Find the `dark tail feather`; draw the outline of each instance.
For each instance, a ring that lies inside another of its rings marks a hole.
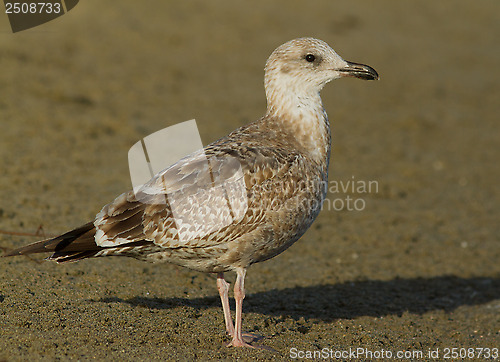
[[[71,262],[75,262],[84,259],[93,257],[99,252],[95,250],[91,250],[93,251],[67,252],[56,252],[49,257],[48,260],[53,260],[57,262],[58,263]]]
[[[104,249],[95,244],[95,229],[93,223],[90,222],[82,226],[57,237],[51,239],[39,241],[11,251],[4,255],[4,257],[33,254],[35,253],[54,252],[54,254],[48,258],[59,262],[74,261],[93,256],[99,251]]]
[[[37,253],[52,252],[53,254],[47,259],[55,261],[59,263],[72,262],[96,256],[110,256],[114,255],[138,257],[138,255],[134,250],[144,248],[150,248],[155,244],[151,241],[145,240],[132,241],[129,243],[115,247],[101,247],[96,244],[95,239],[95,228],[92,221],[82,226],[57,237],[36,242],[14,250],[2,256],[7,257],[19,255],[25,255]],[[105,254],[99,252],[105,250]]]

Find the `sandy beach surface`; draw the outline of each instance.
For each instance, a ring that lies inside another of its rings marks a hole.
[[[85,0],[64,16],[37,28],[12,34],[5,14],[0,14],[0,230],[34,233],[40,224],[47,235],[62,233],[91,220],[103,205],[131,187],[127,159],[128,149],[141,138],[176,123],[196,118],[204,145],[261,116],[265,111],[263,72],[265,60],[276,46],[299,36],[312,36],[325,40],[345,59],[372,65],[382,76],[378,83],[343,78],[327,86],[321,95],[332,124],[333,142],[328,200],[316,222],[301,240],[280,256],[251,267],[247,273],[243,328],[267,337],[261,342],[276,351],[227,348],[223,317],[214,277],[167,264],[149,264],[126,258],[103,258],[62,265],[44,261],[42,256],[0,259],[0,361],[43,360],[284,360],[320,351],[352,359],[349,349],[358,351],[360,360],[404,351],[401,360],[438,360],[466,350],[471,360],[486,357],[487,349],[500,348],[500,188],[499,105],[500,91],[499,2],[494,0],[338,2],[268,1],[247,2],[211,1],[145,2]],[[0,234],[0,246],[9,249],[34,241],[37,237]],[[341,185],[369,185],[372,189],[342,189]]]

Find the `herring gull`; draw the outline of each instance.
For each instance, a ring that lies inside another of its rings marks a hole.
[[[228,346],[243,347],[259,347],[254,343],[258,338],[242,332],[242,303],[245,296],[244,281],[248,267],[254,263],[269,259],[284,251],[301,237],[317,217],[326,194],[331,139],[329,122],[320,97],[320,91],[327,82],[342,77],[353,77],[368,80],[378,80],[378,73],[367,65],[345,61],[325,42],[312,38],[298,38],[279,46],[268,59],[265,68],[265,89],[267,101],[267,112],[261,119],[238,129],[160,172],[138,190],[124,193],[102,208],[93,221],[52,239],[40,241],[9,252],[5,256],[52,252],[48,259],[61,263],[102,256],[127,256],[151,262],[169,262],[199,271],[217,274],[217,286],[223,306],[226,329],[232,339]],[[234,297],[236,302],[235,324],[233,324],[228,298],[229,285],[224,278],[224,272],[235,271]]]

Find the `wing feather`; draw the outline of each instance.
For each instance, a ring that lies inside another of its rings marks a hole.
[[[194,247],[205,247],[232,240],[256,228],[263,219],[266,208],[265,202],[269,202],[276,185],[269,186],[283,178],[299,162],[300,154],[286,154],[278,148],[263,147],[261,142],[258,146],[248,142],[235,148],[233,144],[223,144],[213,145],[184,158],[172,166],[162,171],[141,187],[136,194],[132,191],[122,194],[100,211],[94,223],[96,230],[96,244],[102,247],[113,247],[143,240],[153,241],[157,245],[167,248]]]

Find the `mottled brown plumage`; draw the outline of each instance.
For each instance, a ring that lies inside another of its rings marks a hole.
[[[165,261],[203,272],[219,273],[217,284],[223,305],[227,331],[233,338],[230,346],[249,346],[241,331],[241,311],[244,294],[243,282],[246,270],[251,264],[271,258],[285,250],[302,236],[317,216],[326,193],[330,152],[330,127],[318,92],[330,80],[344,76],[352,76],[364,79],[378,79],[378,75],[371,67],[344,61],[324,42],[310,38],[301,38],[286,43],[275,50],[266,63],[265,84],[268,108],[264,118],[239,129],[185,158],[158,174],[135,193],[131,191],[121,195],[99,212],[94,221],[53,239],[38,242],[13,251],[5,256],[47,252],[54,252],[49,258],[60,263],[102,256],[128,256],[153,262]],[[233,326],[228,303],[228,285],[222,276],[225,271],[236,271],[235,295],[236,303],[236,325]]]

